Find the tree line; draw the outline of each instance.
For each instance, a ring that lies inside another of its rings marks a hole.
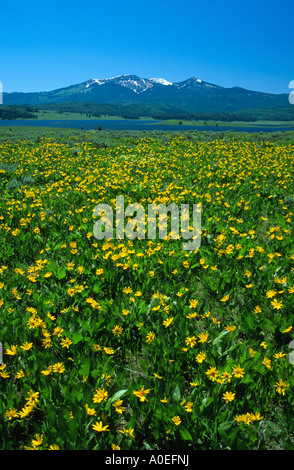
[[[20,107],[12,106],[5,106],[1,105],[0,108],[0,119],[3,120],[29,119],[36,119],[37,115],[33,113],[39,112],[37,111],[39,110],[35,108],[30,106],[18,106]]]
[[[112,104],[108,103],[51,103],[53,104],[33,105],[0,105],[0,120],[28,119],[37,119],[37,112],[48,110],[61,114],[68,112],[80,114],[99,119],[104,116],[115,116],[130,120],[140,119],[142,117],[158,120],[199,121],[219,121],[228,122],[237,121],[252,122],[260,120],[273,121],[294,121],[294,106],[282,107],[276,107],[264,109],[249,109],[231,112],[214,112],[210,113],[204,112],[199,112],[195,113],[175,108],[171,106],[147,104],[139,105],[131,103]]]
[[[247,122],[252,121],[256,121],[258,118],[247,115],[243,115],[241,116],[235,113],[190,113],[176,114],[161,113],[153,115],[153,118],[157,120],[171,120],[171,119],[175,120],[202,121],[224,121],[229,122],[242,120]]]

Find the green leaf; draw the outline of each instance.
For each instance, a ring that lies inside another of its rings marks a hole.
[[[66,275],[66,269],[63,266],[59,267],[59,268],[57,272],[57,276],[59,280],[63,279]]]
[[[254,328],[256,325],[256,319],[250,315],[249,315],[246,317],[246,321],[250,329],[254,329]]]
[[[77,344],[78,343],[83,339],[83,334],[82,336],[79,332],[75,332],[74,334],[73,332],[72,338],[73,344]]]
[[[191,435],[187,429],[183,427],[180,427],[180,433],[181,437],[185,440],[189,440],[191,441],[193,440]]]
[[[128,389],[123,389],[119,391],[114,394],[109,400],[110,403],[112,403],[116,401],[127,392],[128,392]]]
[[[91,363],[91,359],[90,358],[86,358],[82,364],[81,369],[80,367],[79,371],[82,376],[88,377],[89,375],[90,367]]]
[[[231,421],[225,421],[221,423],[220,422],[219,429],[223,431],[228,431],[232,426],[233,425],[236,423],[234,420],[229,420]]]
[[[180,390],[178,385],[177,384],[174,390],[173,395],[172,395],[174,400],[177,401],[179,401],[181,399],[181,395]]]
[[[93,291],[96,293],[100,293],[101,291],[101,284],[100,282],[96,282],[93,287]]]
[[[70,396],[73,400],[76,399],[79,403],[82,400],[83,396],[83,392],[74,388],[71,392],[70,395]]]
[[[213,397],[204,397],[202,401],[200,407],[200,411],[201,411],[205,408],[209,407],[214,401]]]
[[[98,369],[94,369],[96,370],[91,371],[91,375],[94,379],[98,379],[96,378],[100,377],[101,373],[101,371],[98,367]]]
[[[223,331],[219,334],[221,335],[219,335],[213,340],[213,344],[214,346],[218,344],[223,336],[224,336],[230,332],[226,330]]]

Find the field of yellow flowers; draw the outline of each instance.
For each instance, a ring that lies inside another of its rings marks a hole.
[[[35,140],[3,140],[0,144],[0,327],[3,356],[0,366],[0,446],[2,450],[45,449],[73,450],[294,449],[294,367],[291,358],[291,342],[294,338],[294,232],[294,143],[283,144],[234,138],[197,142],[177,133],[164,141],[145,135],[131,143],[118,143],[112,146],[97,146],[89,137],[74,144],[46,137]],[[97,239],[93,236],[93,210],[97,204],[105,203],[114,206],[117,195],[123,195],[127,203],[201,204],[201,247],[194,251],[183,251],[181,239]]]

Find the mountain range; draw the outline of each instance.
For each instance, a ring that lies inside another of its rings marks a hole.
[[[142,78],[136,75],[127,74],[104,79],[91,79],[81,83],[50,91],[38,92],[21,92],[3,93],[3,105],[41,105],[59,103],[71,103],[122,104],[168,106],[181,112],[206,113],[232,112],[247,109],[273,108],[289,106],[288,94],[274,94],[250,90],[236,86],[228,88],[204,81],[196,77],[192,77],[180,82],[173,83],[163,78]]]

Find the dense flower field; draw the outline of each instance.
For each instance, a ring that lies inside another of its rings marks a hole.
[[[294,198],[294,144],[283,145],[234,139],[230,141],[193,142],[179,135],[165,142],[146,136],[130,145],[99,148],[88,140],[71,146],[46,137],[38,141],[2,142],[0,146],[0,244],[0,325],[3,359],[0,365],[0,442],[2,450],[35,449],[87,450],[102,449],[138,450],[143,449],[248,449],[293,448],[294,417],[293,404],[294,370],[290,354],[294,320],[294,249],[293,234]],[[93,210],[97,204],[106,203],[114,207],[117,195],[123,195],[127,203],[201,204],[201,247],[194,251],[182,250],[182,240],[114,239],[97,240],[93,234]]]

